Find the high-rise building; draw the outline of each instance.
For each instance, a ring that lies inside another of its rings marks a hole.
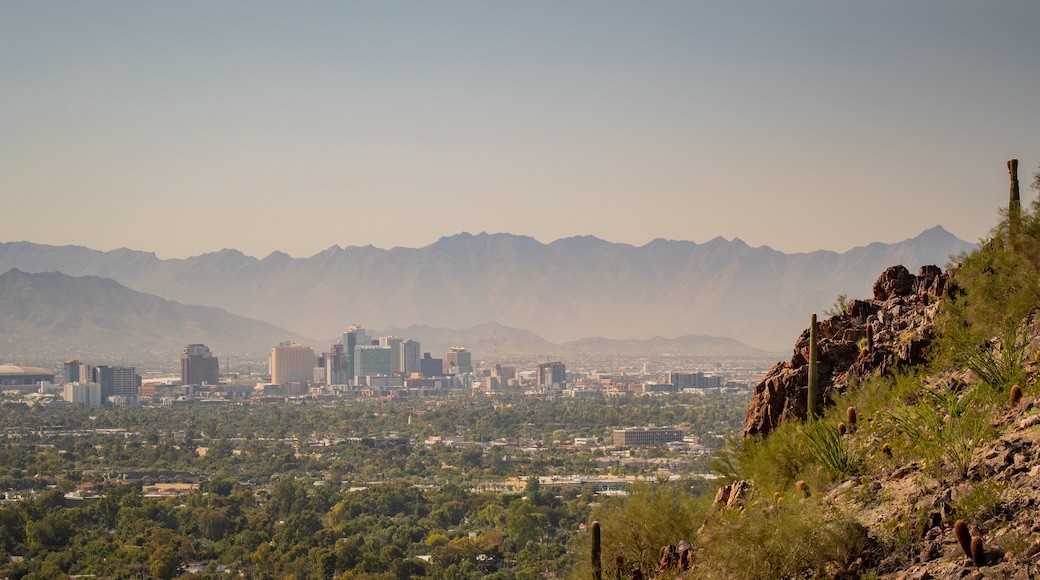
[[[90,382],[93,378],[93,367],[89,365],[85,364],[78,360],[69,360],[64,363],[65,382]]]
[[[420,374],[425,377],[430,377],[443,376],[443,359],[437,358],[432,358],[430,353],[423,353],[423,357],[420,361]]]
[[[457,374],[472,373],[471,353],[463,347],[455,346],[450,349],[443,360],[443,370],[444,374]]]
[[[290,342],[283,342],[272,349],[271,358],[271,377],[272,383],[282,384],[296,382],[312,382],[316,361],[314,353],[311,347]]]
[[[564,363],[560,362],[546,362],[538,364],[538,386],[552,386],[558,384],[566,383],[566,372]]]
[[[391,347],[387,346],[369,345],[365,346],[359,344],[355,349],[355,381],[362,377],[377,376],[390,376],[392,373]]]
[[[326,385],[345,385],[349,380],[346,370],[346,358],[343,344],[337,343],[330,346],[330,352],[323,353],[324,380]]]
[[[371,340],[368,336],[364,328],[352,324],[343,335],[343,343],[346,360],[346,368],[347,376],[352,378],[357,376],[355,366],[355,350],[357,346],[366,346],[371,345]]]
[[[389,336],[380,337],[379,342],[380,346],[389,347],[391,350],[391,374],[402,374],[401,355],[401,347],[403,339],[399,337]]]
[[[420,350],[421,346],[419,342],[412,340],[407,340],[401,344],[400,361],[400,366],[401,374],[406,377],[410,376],[414,373],[421,372],[420,365],[421,355]]]
[[[219,359],[212,354],[209,348],[202,344],[189,344],[182,350],[181,359],[181,379],[183,385],[200,385],[205,384],[214,385],[219,384]]]
[[[64,371],[65,383],[74,383],[80,381],[80,371],[82,364],[82,362],[78,360],[69,360],[64,363]]]
[[[506,380],[516,379],[517,374],[517,368],[514,366],[503,366],[497,363],[495,363],[491,368],[491,376]]]
[[[74,404],[82,404],[86,407],[98,407],[102,405],[101,386],[93,382],[77,382],[69,382],[64,385],[64,390],[63,397],[65,401]]]
[[[100,385],[102,402],[106,402],[113,398],[118,398],[125,403],[133,403],[137,397],[138,378],[134,367],[103,366],[92,367],[92,381]]]

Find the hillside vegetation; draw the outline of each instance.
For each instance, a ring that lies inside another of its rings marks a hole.
[[[1012,203],[986,241],[973,252],[958,257],[942,296],[921,296],[922,302],[939,301],[931,345],[923,362],[894,364],[829,393],[824,410],[805,421],[786,420],[766,435],[735,440],[715,459],[722,486],[715,497],[698,497],[667,487],[641,489],[625,501],[605,502],[592,512],[602,531],[600,567],[606,578],[729,578],[752,579],[803,578],[1031,578],[1040,573],[1040,528],[1035,517],[1040,504],[1040,459],[1035,449],[1040,436],[1040,412],[1037,381],[1040,365],[1040,201],[1021,211]],[[573,577],[594,577],[594,562],[588,559]],[[920,330],[912,327],[885,340],[908,340]],[[1040,172],[1032,186],[1040,191]]]

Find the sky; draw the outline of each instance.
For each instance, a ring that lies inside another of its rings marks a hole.
[[[354,1],[88,2],[0,2],[0,240],[152,251],[162,258],[182,258],[231,247],[260,258],[276,250],[304,258],[332,246],[421,247],[458,232],[503,232],[531,236],[543,242],[582,234],[639,246],[659,237],[704,242],[718,236],[785,251],[844,250],[878,241],[898,242],[939,224],[969,242],[985,236],[1008,197],[1007,158],[1020,158],[1024,199],[1040,160],[1040,4],[1034,0],[708,1]]]

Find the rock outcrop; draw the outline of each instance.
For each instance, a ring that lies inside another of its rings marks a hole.
[[[818,329],[818,363],[820,408],[828,404],[834,395],[847,389],[851,382],[888,371],[901,364],[914,365],[924,362],[924,352],[933,339],[933,323],[939,307],[939,300],[947,289],[948,275],[935,266],[923,266],[915,277],[903,266],[889,267],[873,285],[873,299],[847,301],[842,312],[821,322]],[[744,437],[764,435],[784,421],[806,418],[809,345],[809,329],[797,338],[791,361],[777,363],[756,387],[748,411],[743,432]],[[868,339],[868,332],[872,334],[872,341]]]

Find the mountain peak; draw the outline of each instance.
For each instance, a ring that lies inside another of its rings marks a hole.
[[[265,263],[270,263],[279,264],[287,262],[292,261],[293,258],[289,255],[280,251],[276,250],[272,252],[262,260]]]
[[[916,238],[919,239],[940,239],[944,240],[953,239],[959,239],[959,238],[947,230],[941,225],[937,225],[921,232]]]

